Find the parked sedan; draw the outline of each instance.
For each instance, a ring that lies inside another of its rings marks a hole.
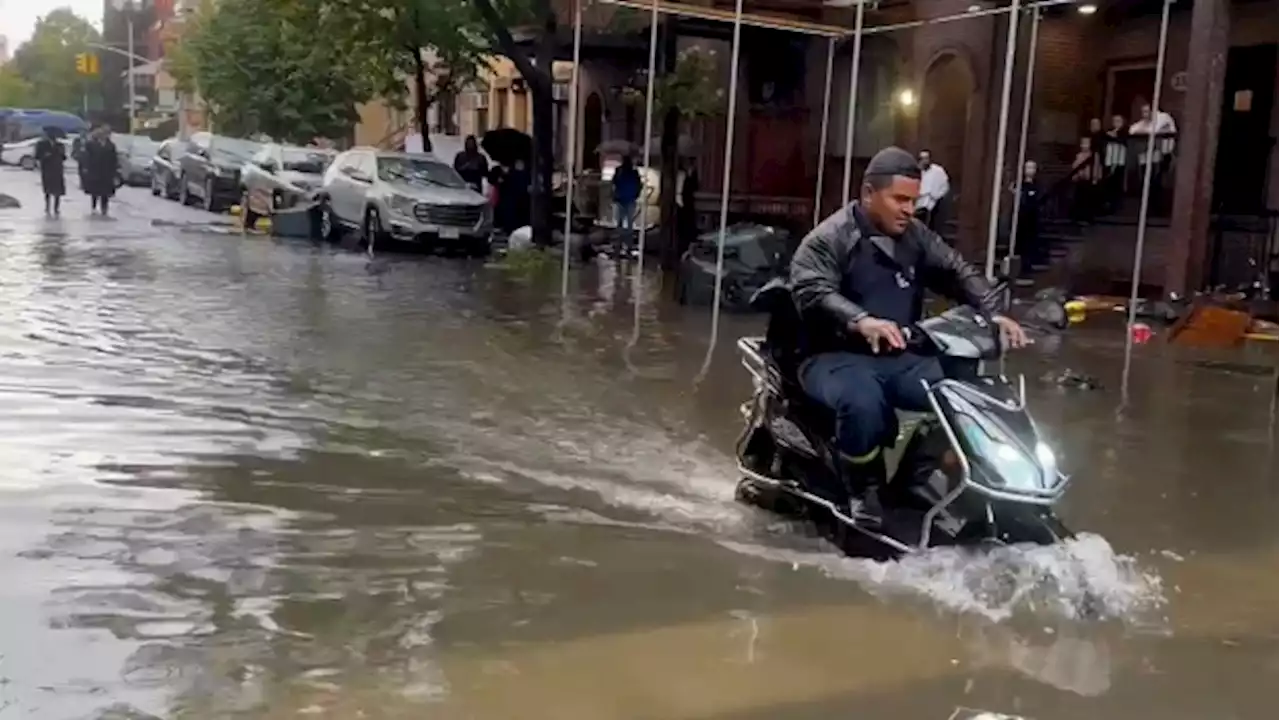
[[[288,209],[310,200],[322,185],[324,172],[335,155],[333,151],[317,148],[305,148],[271,143],[264,146],[240,171],[243,195],[240,201],[246,225],[251,225],[257,217],[270,217],[278,210]]]
[[[259,143],[200,132],[193,135],[188,144],[187,153],[178,160],[179,169],[178,184],[179,203],[189,204],[193,197],[199,199],[203,208],[214,213],[238,201],[241,194],[240,170],[263,146]]]
[[[151,184],[152,163],[159,146],[156,141],[144,135],[113,135],[113,141],[116,146],[119,160],[118,175],[120,184],[126,184],[131,186],[144,187]]]
[[[387,241],[407,241],[438,249],[461,250],[474,255],[487,255],[491,250],[492,217],[487,199],[469,187],[453,168],[430,155],[385,152],[370,148],[357,148],[340,154],[325,173],[322,199],[321,234],[327,238],[335,238],[343,228],[358,229],[368,249]]]
[[[155,196],[163,196],[169,199],[177,199],[179,195],[179,186],[178,179],[180,172],[180,160],[187,152],[187,142],[179,138],[172,138],[161,143],[152,158],[150,175],[151,193]]]
[[[30,138],[17,142],[4,144],[3,152],[0,156],[4,164],[15,165],[27,170],[35,170],[37,166],[35,155],[35,147],[40,138]],[[69,160],[71,155],[71,144],[68,138],[61,138]]]

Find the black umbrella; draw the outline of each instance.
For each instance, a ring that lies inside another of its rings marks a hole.
[[[518,130],[510,128],[502,128],[486,132],[481,141],[481,147],[492,160],[502,165],[511,166],[518,159],[523,161],[527,164],[531,161],[533,149],[533,141],[529,135]]]

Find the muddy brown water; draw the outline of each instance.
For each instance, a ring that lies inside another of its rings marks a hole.
[[[402,256],[374,259],[315,247],[152,226],[151,217],[197,222],[205,216],[125,189],[114,221],[90,220],[73,195],[59,221],[23,209],[0,215],[0,463],[0,718],[506,718],[703,720],[974,717],[984,711],[1034,719],[1214,719],[1272,717],[1277,670],[1275,372],[1232,372],[1229,363],[1274,368],[1274,345],[1215,357],[1139,347],[1129,408],[1116,410],[1123,336],[1109,329],[1076,332],[1055,352],[1025,352],[1010,369],[1027,373],[1035,412],[1075,479],[1062,513],[1084,536],[1066,547],[978,557],[943,550],[890,565],[837,557],[800,529],[734,503],[731,447],[748,382],[732,353],[733,339],[759,328],[759,319],[726,316],[707,378],[694,384],[707,346],[708,311],[661,304],[647,282],[636,331],[630,288],[607,265],[575,270],[567,303],[558,298],[558,267],[519,281],[480,263]],[[1099,377],[1103,390],[1079,392],[1035,381],[1048,370],[1065,366]],[[1078,617],[1085,591],[1101,596],[1107,619]],[[30,203],[13,172],[0,172],[0,187]]]

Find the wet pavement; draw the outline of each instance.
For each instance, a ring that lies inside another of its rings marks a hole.
[[[1152,346],[1138,348],[1130,406],[1117,410],[1123,336],[1117,328],[1076,332],[1056,353],[1028,353],[1012,362],[1031,379],[1068,366],[1098,376],[1105,389],[1085,392],[1030,381],[1033,409],[1075,478],[1062,515],[1085,534],[1065,547],[977,556],[943,550],[889,565],[833,556],[820,540],[734,501],[731,447],[748,384],[731,344],[760,320],[725,316],[706,378],[695,383],[707,349],[709,311],[668,306],[650,281],[636,314],[629,287],[605,264],[573,269],[568,300],[561,303],[558,261],[516,275],[473,261],[414,256],[367,257],[333,248],[193,229],[212,216],[124,188],[111,221],[89,218],[86,197],[72,193],[59,220],[42,217],[34,175],[0,168],[0,188],[25,204],[0,213],[0,578],[0,718],[506,718],[703,720],[976,717],[982,710],[1037,719],[1264,718],[1277,710],[1277,514],[1274,344],[1220,356]],[[1105,619],[1079,617],[1085,591],[1101,599]]]

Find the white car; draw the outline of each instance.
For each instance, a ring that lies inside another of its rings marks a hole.
[[[438,249],[457,250],[479,256],[488,254],[491,248],[492,212],[487,199],[470,188],[453,168],[431,155],[380,151],[373,148],[356,148],[338,155],[325,172],[321,197],[322,208],[320,232],[327,239],[337,238],[344,229],[356,229],[370,251],[377,244],[390,240],[411,242]]]
[[[27,170],[35,170],[37,166],[35,155],[35,147],[40,138],[30,138],[19,142],[5,143],[2,156],[4,164],[18,166]],[[68,164],[71,160],[71,140],[65,137],[60,139],[64,147]]]

